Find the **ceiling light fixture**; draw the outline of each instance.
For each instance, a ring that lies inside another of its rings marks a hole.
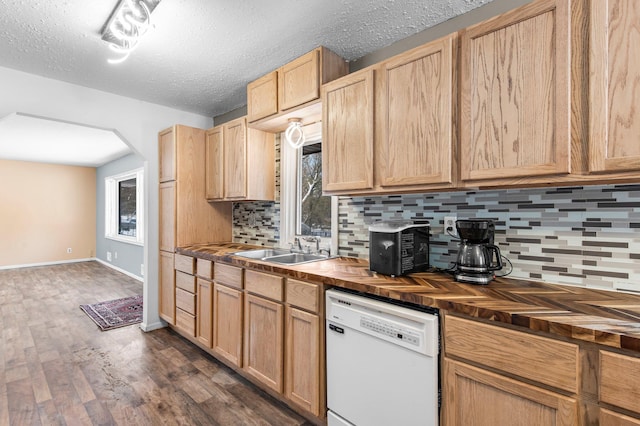
[[[304,145],[305,141],[305,137],[304,132],[302,128],[302,123],[300,118],[289,118],[289,124],[285,132],[285,139],[293,149],[298,149]]]
[[[114,59],[108,59],[108,63],[115,64],[124,62],[139,44],[140,38],[144,36],[148,30],[154,27],[151,21],[151,14],[161,0],[120,0],[104,27],[102,31],[102,39],[108,43],[110,49],[120,56]]]

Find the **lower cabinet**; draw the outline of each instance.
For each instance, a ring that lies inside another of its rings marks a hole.
[[[212,339],[213,323],[213,282],[201,278],[197,278],[197,312],[196,316],[197,320],[196,329],[196,337],[198,341],[206,347],[211,348],[213,343]]]
[[[443,425],[478,426],[487,426],[517,424],[521,426],[565,425],[572,426],[578,424],[578,404],[575,399],[552,392],[462,363],[445,359],[443,377],[445,385],[443,392],[446,400]]]
[[[246,294],[244,308],[244,347],[243,368],[248,374],[276,392],[281,393],[283,389],[283,304],[250,294]]]
[[[324,330],[323,285],[287,278],[271,273],[261,272],[221,263],[176,254],[175,258],[166,256],[168,284],[166,316],[176,318],[171,324],[180,334],[194,342],[234,369],[309,418],[324,421],[326,410],[326,383],[324,369]]]
[[[285,375],[286,379],[285,390],[286,397],[296,404],[317,416],[320,415],[321,372],[320,368],[321,352],[320,320],[319,315],[308,313],[294,307],[286,306],[286,324]]]
[[[174,254],[171,252],[160,251],[159,256],[159,316],[173,326],[175,323],[175,282],[174,259]]]
[[[601,407],[599,417],[599,424],[602,426],[640,426],[640,420],[618,413],[602,408]]]
[[[213,349],[215,353],[237,367],[242,367],[242,333],[243,291],[222,285],[214,282],[213,307]]]

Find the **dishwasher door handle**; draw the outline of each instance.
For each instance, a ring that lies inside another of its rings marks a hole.
[[[344,334],[344,329],[341,327],[337,326],[333,324],[329,324],[329,329],[340,334]]]

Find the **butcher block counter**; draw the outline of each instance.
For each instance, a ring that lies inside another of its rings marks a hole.
[[[640,352],[640,296],[617,292],[597,290],[510,278],[497,278],[488,285],[482,286],[459,283],[446,273],[421,273],[395,278],[370,272],[367,260],[345,257],[338,257],[327,260],[296,265],[282,265],[236,256],[232,253],[259,247],[230,243],[189,246],[177,249],[179,253],[216,262],[223,262],[260,271],[276,273],[293,278],[316,282],[407,302],[446,310],[503,323],[511,324],[562,336]]]
[[[323,356],[324,350],[323,288],[335,287],[439,309],[441,318],[441,364],[440,381],[442,390],[441,425],[494,425],[498,424],[541,425],[640,425],[640,295],[545,283],[513,278],[498,278],[485,286],[457,283],[448,273],[428,272],[394,278],[370,272],[367,260],[343,257],[295,265],[282,265],[236,256],[235,252],[263,247],[227,243],[189,246],[177,249],[176,258],[194,258],[220,267],[224,279],[228,268],[249,274],[253,281],[282,280],[285,290],[310,286],[320,289],[314,307],[315,329],[319,335],[317,368],[319,381],[307,401],[300,402],[286,385],[283,400],[318,424],[325,424],[326,399]],[[285,371],[280,377],[295,382],[295,370],[287,369],[292,354],[284,354]],[[257,300],[247,289],[245,309]],[[285,339],[297,339],[289,334],[292,329],[285,327]],[[291,303],[286,295],[282,303]],[[245,323],[252,319],[245,315]],[[252,342],[245,339],[245,347]],[[277,295],[281,294],[279,281]]]

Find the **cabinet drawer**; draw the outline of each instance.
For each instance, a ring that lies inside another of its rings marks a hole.
[[[637,358],[606,351],[600,351],[600,380],[599,397],[600,401],[604,402],[636,412],[640,412],[640,400],[637,395],[640,395],[640,358]]]
[[[509,373],[571,392],[577,392],[578,346],[574,344],[558,341],[548,338],[447,315],[445,319],[444,337],[446,354],[468,360]]]
[[[183,272],[176,271],[176,287],[192,293],[196,293],[196,278],[192,275],[187,274]]]
[[[317,285],[288,278],[286,288],[286,302],[289,304],[311,312],[317,313],[319,309],[319,286]]]
[[[195,316],[184,311],[180,309],[176,309],[176,327],[177,327],[186,332],[190,335],[195,336],[195,332],[196,324]]]
[[[196,315],[196,295],[179,288],[176,288],[176,307],[185,311],[192,315]]]
[[[189,274],[193,275],[194,273],[195,258],[179,254],[175,254],[174,266],[176,270],[182,271]]]
[[[214,262],[198,258],[196,261],[196,272],[199,277],[211,280],[213,277],[213,263]]]
[[[283,278],[276,276],[259,272],[247,270],[245,273],[245,289],[250,292],[259,295],[278,301],[283,301]]]
[[[237,288],[242,289],[243,287],[243,269],[238,267],[218,263],[214,263],[214,273],[215,281],[218,283]]]

